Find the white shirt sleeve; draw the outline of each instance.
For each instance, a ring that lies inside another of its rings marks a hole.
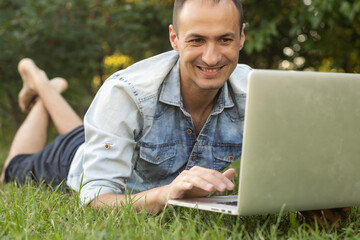
[[[136,97],[129,83],[115,78],[109,78],[103,85],[99,91],[86,114],[84,119],[85,135],[85,144],[83,149],[82,164],[84,170],[82,184],[80,191],[80,198],[83,204],[87,204],[100,195],[106,193],[122,193],[125,188],[126,182],[130,177],[133,169],[132,162],[136,145],[135,138],[139,133],[141,124],[143,120],[142,116],[136,103]]]

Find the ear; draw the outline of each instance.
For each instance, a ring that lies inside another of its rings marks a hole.
[[[245,31],[244,33],[246,25],[244,22],[242,29],[242,31],[240,35],[240,49],[238,50],[241,50],[243,48],[245,40]]]
[[[170,42],[172,46],[172,48],[176,51],[178,51],[178,38],[175,30],[173,25],[170,25],[169,28],[169,36]]]

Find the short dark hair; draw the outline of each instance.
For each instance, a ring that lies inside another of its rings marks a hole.
[[[180,10],[181,11],[186,0],[175,0],[174,4],[173,13],[173,23],[172,23],[176,32],[178,31],[178,27],[177,20]],[[244,20],[243,12],[242,1],[240,0],[232,0],[238,10],[239,16],[240,32],[241,34],[243,26]],[[221,0],[211,0],[214,4],[218,4]]]

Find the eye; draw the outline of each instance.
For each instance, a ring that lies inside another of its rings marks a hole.
[[[231,38],[223,38],[220,40],[222,44],[229,44],[234,40]]]
[[[199,45],[205,42],[204,41],[204,40],[200,38],[196,38],[194,39],[190,39],[188,42],[193,45]]]

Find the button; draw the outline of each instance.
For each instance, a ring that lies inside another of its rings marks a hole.
[[[109,149],[110,148],[109,144],[105,144],[105,147],[104,145],[105,149]]]
[[[234,161],[234,156],[232,155],[230,155],[229,158],[230,161]]]
[[[190,129],[187,129],[186,133],[187,131],[187,135],[188,133],[189,135],[193,133],[194,132]]]
[[[193,158],[192,156],[192,161],[196,161],[197,159],[197,157],[195,155]]]
[[[160,161],[161,157],[160,159],[160,156],[157,156],[156,159],[156,161]]]

